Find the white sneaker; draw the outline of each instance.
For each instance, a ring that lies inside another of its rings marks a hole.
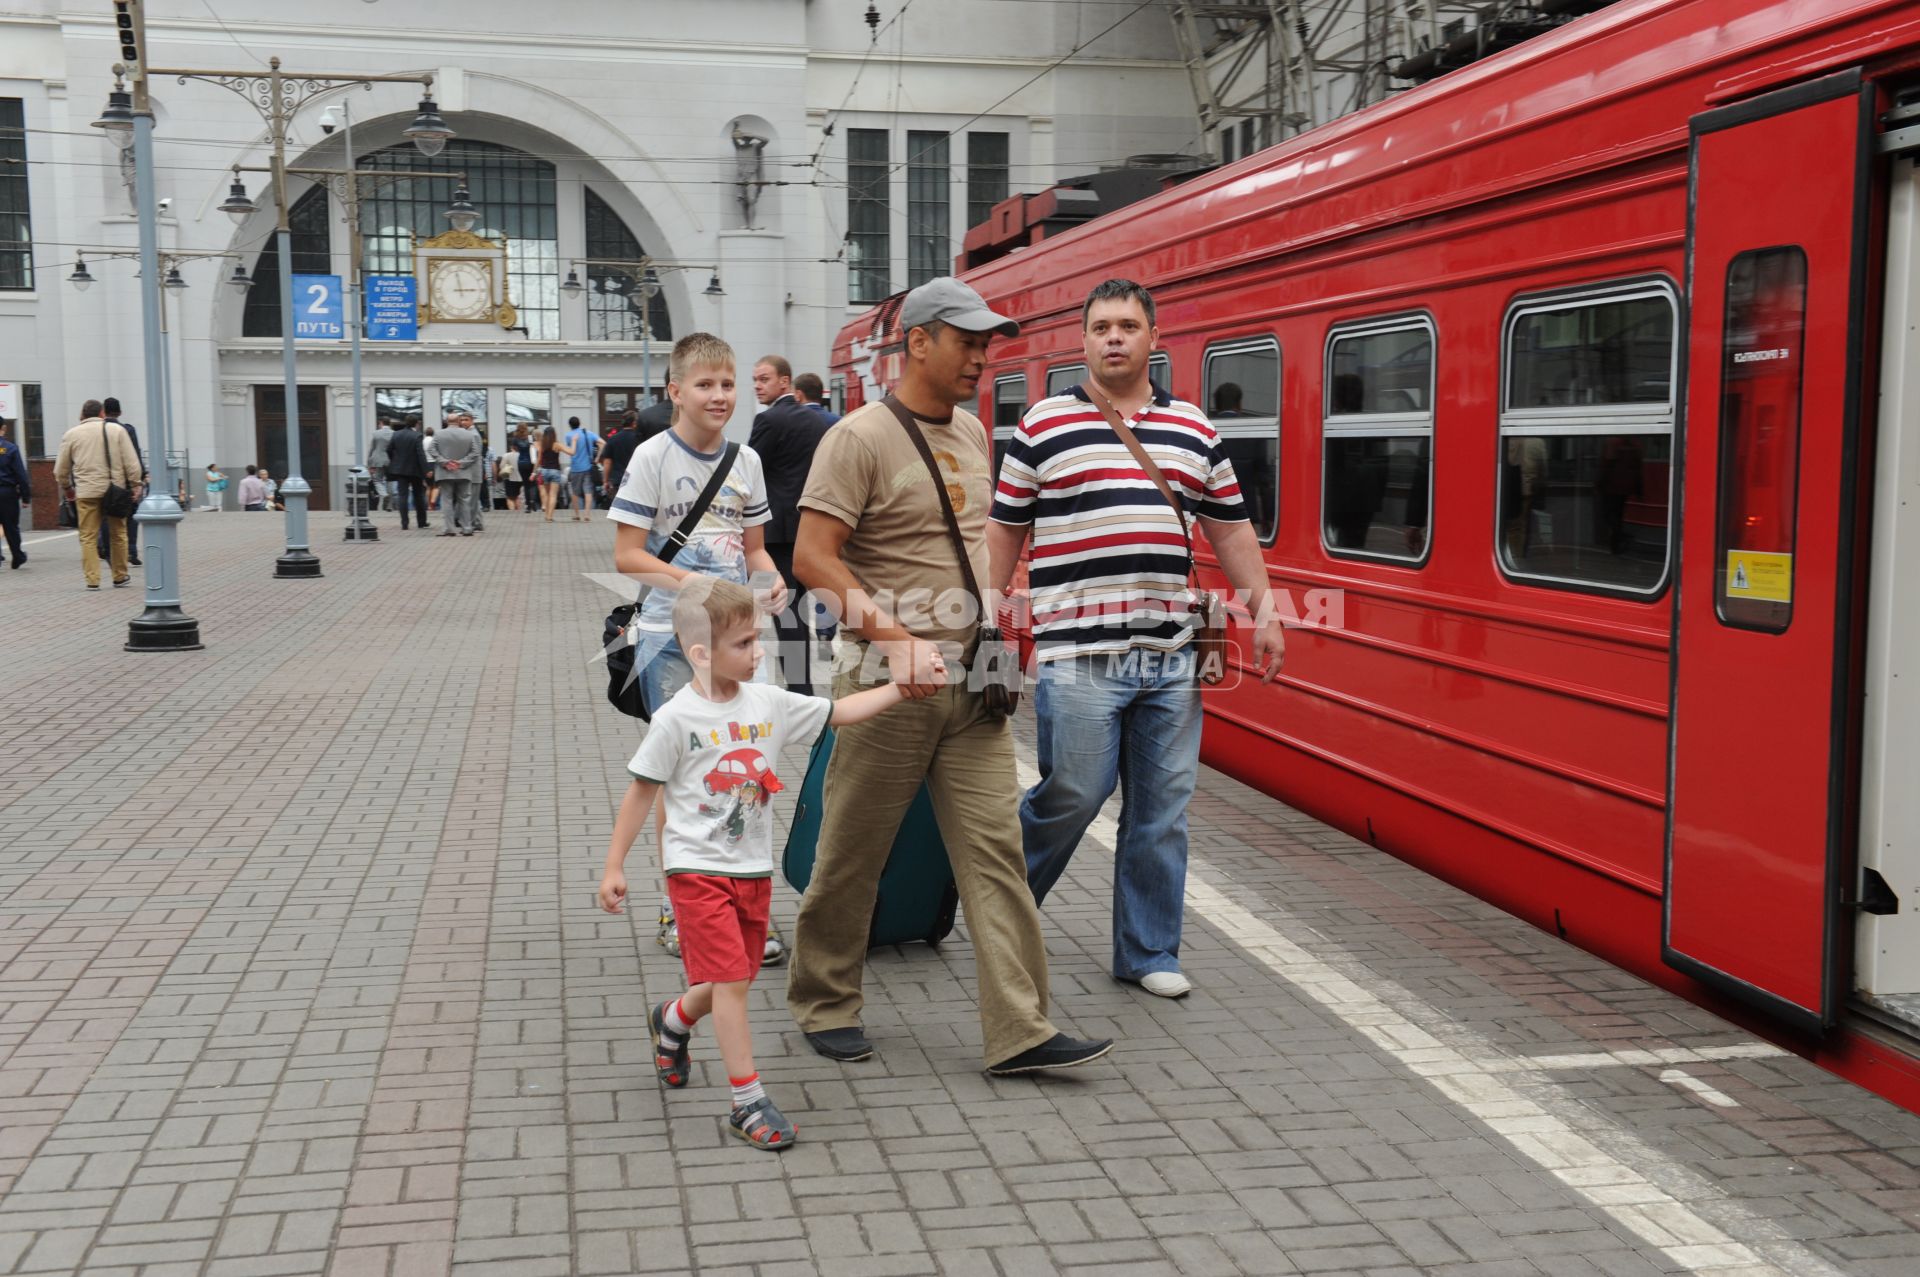
[[[1145,991],[1160,997],[1174,999],[1186,996],[1192,989],[1191,982],[1179,971],[1161,971],[1147,974],[1138,982]]]

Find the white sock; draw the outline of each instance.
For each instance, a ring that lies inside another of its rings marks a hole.
[[[730,1079],[733,1107],[737,1109],[766,1097],[759,1075],[757,1071],[745,1079]]]
[[[676,998],[666,1009],[662,1017],[662,1024],[665,1031],[677,1037],[686,1037],[691,1033],[692,1023],[682,1015],[680,999]]]

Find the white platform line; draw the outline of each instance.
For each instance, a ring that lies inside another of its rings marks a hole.
[[[1722,1092],[1678,1068],[1668,1068],[1658,1076],[1660,1081],[1692,1092],[1708,1103],[1717,1107],[1730,1108],[1739,1107],[1738,1103]]]
[[[1835,1268],[1703,1180],[1565,1092],[1551,1073],[1457,1023],[1448,1025],[1443,1039],[1424,1029],[1401,1006],[1436,1026],[1447,1020],[1443,1012],[1357,965],[1353,976],[1300,948],[1208,879],[1217,878],[1239,890],[1225,874],[1196,856],[1189,864],[1186,904],[1204,922],[1317,1003],[1587,1201],[1666,1256],[1681,1271],[1724,1277],[1844,1277]],[[1749,1238],[1766,1238],[1765,1251],[1736,1240],[1644,1173],[1644,1165],[1693,1200],[1708,1203]],[[1118,830],[1110,813],[1102,812],[1088,833],[1111,850]],[[1038,779],[1034,764],[1020,757],[1021,783],[1029,787]],[[1579,1114],[1578,1130],[1568,1114]],[[1271,909],[1284,922],[1285,910]]]

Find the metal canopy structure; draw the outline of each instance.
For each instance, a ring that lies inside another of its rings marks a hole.
[[[1191,83],[1203,133],[1218,134],[1220,158],[1229,161],[1381,100],[1393,93],[1502,50],[1608,4],[1612,0],[1501,0],[1479,4],[1440,0],[1168,0],[1170,20]]]

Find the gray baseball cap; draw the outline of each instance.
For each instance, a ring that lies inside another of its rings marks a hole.
[[[905,296],[900,313],[902,332],[936,320],[970,332],[994,331],[1009,337],[1019,335],[1019,325],[1014,321],[991,310],[977,291],[964,282],[952,277],[939,277],[915,288]]]

